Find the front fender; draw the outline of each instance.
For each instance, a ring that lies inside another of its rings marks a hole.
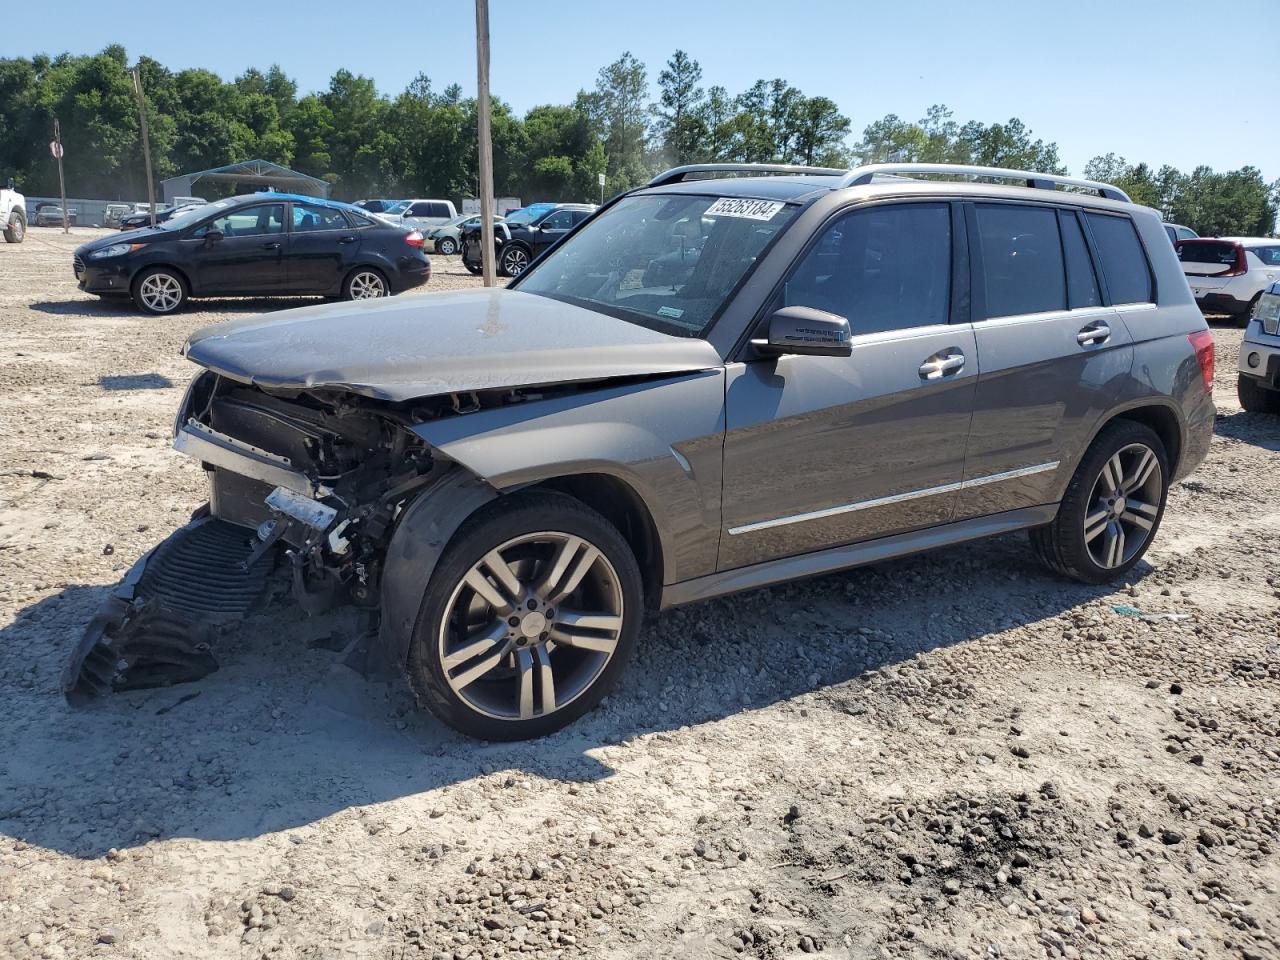
[[[649,511],[661,543],[666,583],[714,572],[721,524],[721,477],[724,428],[724,369],[718,369],[585,390],[547,399],[527,401],[421,424],[413,430],[441,455],[462,465],[499,491],[511,490],[550,479],[583,474],[606,474],[621,480],[637,493]]]
[[[389,680],[403,676],[408,656],[409,645],[428,583],[445,548],[460,525],[476,510],[498,495],[493,488],[465,470],[449,466],[413,500],[398,520],[385,554],[381,582],[381,615],[378,635],[368,643],[355,647],[346,663],[370,678]]]

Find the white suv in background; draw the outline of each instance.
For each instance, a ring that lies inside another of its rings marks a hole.
[[[1280,238],[1228,237],[1224,238],[1202,238],[1178,241],[1175,245],[1182,268],[1198,305],[1204,313],[1227,314],[1247,321],[1265,289],[1280,278]]]
[[[1238,397],[1245,411],[1280,414],[1280,281],[1270,285],[1261,295],[1251,317],[1239,354]]]
[[[402,203],[404,209],[394,208],[396,213],[386,212],[378,216],[407,228],[416,229],[432,228],[448,223],[458,215],[453,203],[447,200],[431,199],[413,199]]]

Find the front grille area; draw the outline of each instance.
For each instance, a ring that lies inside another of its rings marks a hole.
[[[83,260],[80,256],[76,255],[73,258],[73,271],[78,281],[85,269],[85,265]]]

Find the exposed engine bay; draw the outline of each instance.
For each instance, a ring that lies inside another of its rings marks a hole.
[[[87,630],[63,677],[63,691],[72,701],[107,692],[190,681],[218,668],[212,650],[219,632],[261,607],[270,594],[287,593],[309,614],[343,603],[377,609],[382,568],[391,531],[400,512],[442,469],[426,444],[409,429],[413,424],[523,399],[519,393],[435,397],[409,404],[392,404],[334,391],[262,390],[207,371],[193,380],[175,422],[174,448],[203,462],[210,484],[210,501],[187,524],[141,559],[119,585]]]

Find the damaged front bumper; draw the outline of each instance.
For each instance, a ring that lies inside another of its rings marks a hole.
[[[110,594],[88,627],[62,674],[61,688],[68,701],[79,704],[95,696],[122,690],[161,686],[196,680],[218,668],[212,650],[219,632],[249,614],[265,595],[276,557],[268,551],[254,556],[253,535],[245,529],[202,513],[142,557]]]

